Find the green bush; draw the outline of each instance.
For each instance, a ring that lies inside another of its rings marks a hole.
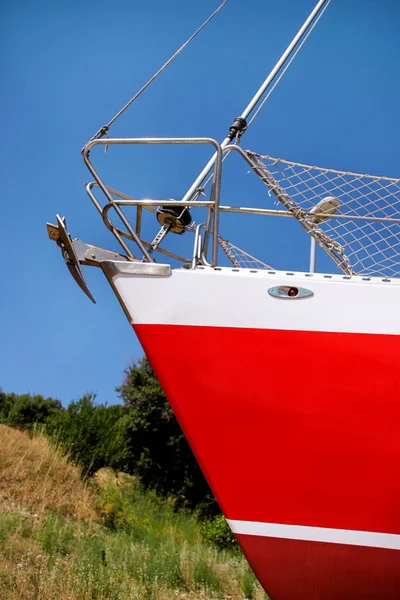
[[[147,358],[144,358],[126,370],[123,383],[117,390],[124,405],[126,417],[123,430],[123,442],[131,460],[126,469],[114,464],[110,466],[138,476],[143,485],[166,497],[174,497],[176,507],[199,508],[208,516],[213,516],[218,513],[219,509],[213,497],[206,480],[196,460]]]
[[[50,418],[56,414],[61,412],[62,406],[59,400],[51,398],[45,398],[40,395],[5,393],[0,389],[0,423],[16,428],[23,429],[32,430],[35,424],[43,424]]]
[[[206,520],[201,523],[200,528],[202,539],[206,542],[213,544],[220,549],[239,549],[235,538],[226,520],[223,515],[219,515],[210,520]]]
[[[70,403],[67,409],[60,410],[50,416],[45,423],[45,432],[54,442],[62,444],[71,459],[82,467],[85,474],[90,475],[105,466],[114,466],[113,462],[120,458],[120,463],[125,466],[122,456],[125,450],[125,441],[120,426],[124,418],[124,408],[120,405],[107,406],[95,403],[95,396],[89,394],[76,401]],[[121,470],[121,464],[116,467]]]
[[[184,509],[177,510],[172,501],[158,496],[154,490],[147,490],[137,481],[133,481],[129,478],[118,482],[109,482],[99,490],[98,507],[101,515],[106,526],[116,531],[125,531],[135,542],[147,544],[152,547],[165,542],[166,530],[175,532],[177,541],[183,537],[188,543],[195,544],[198,540],[198,525],[196,515]]]

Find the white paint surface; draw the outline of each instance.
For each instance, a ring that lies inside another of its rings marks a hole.
[[[263,271],[252,272],[248,270],[237,271],[227,268],[217,270],[206,268],[195,270],[176,269],[169,277],[155,277],[131,275],[119,275],[114,277],[114,283],[128,310],[134,324],[167,324],[248,328],[381,334],[400,334],[400,280],[385,281],[377,278],[366,279],[361,277],[346,279],[341,276],[328,277],[318,274],[309,277],[300,273],[289,275],[283,272],[273,274]],[[311,298],[279,299],[269,296],[268,289],[283,285],[307,288],[315,294]]]
[[[339,544],[352,545],[400,550],[400,535],[352,530],[346,530],[304,526],[270,523],[233,520],[228,520],[229,525],[235,534],[249,535],[266,537]]]

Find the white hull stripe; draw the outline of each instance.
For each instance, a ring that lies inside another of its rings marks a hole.
[[[314,527],[271,523],[234,520],[227,520],[234,534],[238,534],[306,541],[351,545],[380,548],[396,550],[400,550],[400,535],[384,533]]]

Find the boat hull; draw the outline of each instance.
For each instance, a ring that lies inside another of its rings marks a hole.
[[[173,271],[169,277],[115,276],[112,282],[204,473],[253,570],[272,600],[395,599],[400,598],[400,479],[397,475],[400,453],[398,429],[400,418],[400,321],[396,309],[400,296],[400,286],[391,282],[316,276],[311,279],[299,274],[235,272],[229,269],[216,271],[206,269],[202,272]],[[273,297],[267,291],[288,283],[292,286],[307,286],[311,296],[292,300]]]
[[[399,550],[380,549],[361,546],[293,540],[269,537],[239,535],[238,540],[249,562],[262,584],[273,600],[352,600],[356,599],[393,600],[399,598]]]

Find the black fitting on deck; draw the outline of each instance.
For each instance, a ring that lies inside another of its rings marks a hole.
[[[247,128],[247,123],[245,119],[241,117],[237,117],[234,121],[230,128],[228,136],[231,141],[235,138],[240,138],[241,136]]]

